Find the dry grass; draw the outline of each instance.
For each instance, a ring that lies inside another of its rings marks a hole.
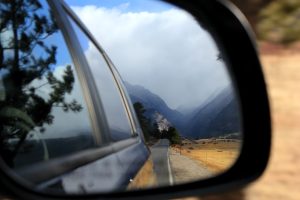
[[[270,160],[267,169],[262,177],[247,188],[243,190],[234,191],[225,194],[215,195],[193,199],[212,200],[254,200],[258,199],[263,200],[279,200],[283,199],[288,200],[300,200],[300,175],[299,171],[300,167],[300,151],[299,147],[300,143],[300,43],[288,48],[272,46],[265,44],[260,44],[260,55],[270,97],[272,121],[272,151]]]
[[[206,166],[210,171],[216,174],[221,173],[229,169],[236,160],[239,154],[240,146],[241,142],[237,140],[220,140],[205,139],[201,140],[197,140],[196,143],[188,142],[184,142],[184,145],[180,147],[178,146],[173,147],[177,151],[190,158],[197,161],[201,164]]]
[[[153,170],[153,163],[151,157],[150,157],[134,178],[127,188],[129,190],[134,190],[143,188],[143,189],[157,186],[157,179],[155,174]]]
[[[273,126],[272,153],[269,165],[263,177],[246,190],[247,199],[277,199],[296,200],[300,199],[300,192],[299,188],[300,184],[300,175],[299,171],[300,167],[300,151],[299,147],[300,143],[300,53],[299,44],[294,45],[296,46],[276,52],[278,53],[268,54],[262,51],[261,58],[270,96],[272,115]]]

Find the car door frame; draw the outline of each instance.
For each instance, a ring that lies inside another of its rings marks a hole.
[[[150,150],[146,145],[144,140],[142,131],[140,127],[131,102],[118,72],[105,52],[99,44],[84,25],[68,6],[61,0],[55,1],[47,0],[48,4],[51,10],[59,28],[61,31],[73,61],[88,109],[93,129],[93,134],[97,148],[84,150],[79,152],[72,153],[72,154],[21,168],[16,171],[19,176],[16,176],[13,171],[1,163],[1,167],[8,171],[11,176],[15,178],[15,184],[23,183],[19,186],[23,187],[34,188],[35,192],[47,193],[48,187],[62,181],[64,176],[68,176],[76,170],[80,169],[86,172],[86,166],[91,165],[97,165],[104,158],[110,157],[114,164],[124,166],[118,175],[120,179],[116,183],[111,190],[126,188],[130,181],[138,172],[150,155]],[[123,107],[129,119],[131,130],[131,138],[126,139],[114,142],[110,137],[110,132],[99,92],[96,86],[95,81],[81,46],[68,18],[68,16],[72,17],[80,28],[84,31],[85,35],[94,43],[101,52],[105,59],[113,76],[119,92]]]

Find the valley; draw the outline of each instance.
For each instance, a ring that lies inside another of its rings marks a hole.
[[[173,127],[177,129],[181,137],[195,140],[216,137],[226,137],[226,135],[237,132],[236,139],[241,139],[240,128],[241,119],[238,100],[235,96],[232,86],[225,87],[217,93],[212,96],[208,97],[206,101],[193,108],[185,109],[183,108],[189,105],[182,105],[178,110],[171,109],[163,99],[142,86],[136,85],[132,85],[128,82],[124,82],[133,104],[140,103],[144,113],[140,113],[144,118],[148,120],[148,128],[150,133],[155,134],[155,130],[154,123],[158,126],[159,131],[167,130],[169,127]]]
[[[171,173],[175,184],[209,178],[224,172],[232,166],[239,156],[242,143],[242,134],[240,130],[241,117],[238,102],[232,86],[228,86],[218,91],[197,106],[192,108],[187,105],[180,106],[176,109],[171,109],[165,101],[161,97],[140,85],[135,85],[125,82],[126,87],[137,114],[148,145],[150,147],[153,161],[153,169],[157,174],[158,185],[167,185],[166,179],[161,180],[163,176],[159,173],[158,169],[166,169],[160,164],[169,161]],[[162,147],[156,145],[164,141],[169,140],[169,146],[163,148],[169,152],[166,155],[162,153],[157,153],[157,151],[161,151]],[[148,173],[150,178],[152,173]],[[143,177],[147,176],[144,172]],[[167,164],[162,165],[167,167]]]

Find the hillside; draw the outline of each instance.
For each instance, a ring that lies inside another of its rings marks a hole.
[[[133,103],[138,102],[142,103],[146,110],[145,115],[153,124],[157,119],[158,113],[179,130],[180,134],[184,137],[197,139],[200,138],[216,137],[228,134],[239,132],[239,112],[237,102],[231,88],[226,88],[216,95],[208,98],[206,102],[193,109],[184,109],[184,105],[178,108],[184,113],[169,108],[165,101],[157,95],[145,88],[141,86],[125,83],[125,85]]]
[[[195,109],[195,111],[191,114],[186,122],[185,126],[188,130],[186,136],[193,138],[203,138],[216,137],[227,134],[239,132],[240,128],[240,120],[238,104],[237,100],[234,95],[232,88],[226,88],[220,92],[216,97],[208,101],[202,105]]]
[[[125,86],[128,92],[132,102],[133,103],[139,102],[142,103],[146,110],[145,116],[150,119],[153,123],[156,118],[156,113],[159,113],[167,119],[171,124],[176,125],[178,126],[183,120],[183,115],[179,112],[168,107],[168,106],[164,101],[164,100],[157,95],[153,93],[147,89],[141,86],[137,85],[131,85],[130,83],[126,82],[125,81]]]

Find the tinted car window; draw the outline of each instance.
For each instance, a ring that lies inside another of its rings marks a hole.
[[[0,5],[1,18],[0,43],[0,118],[0,152],[3,158],[10,167],[16,168],[62,156],[95,146],[88,112],[77,76],[70,56],[62,35],[45,0],[41,1],[6,1]]]
[[[94,77],[104,108],[110,130],[110,136],[113,141],[117,141],[128,138],[132,137],[132,132],[129,120],[123,102],[122,102],[120,93],[117,87],[116,83],[110,70],[101,54],[98,50],[95,45],[82,31],[75,23],[71,18],[70,20],[79,39],[88,63],[90,67]]]

